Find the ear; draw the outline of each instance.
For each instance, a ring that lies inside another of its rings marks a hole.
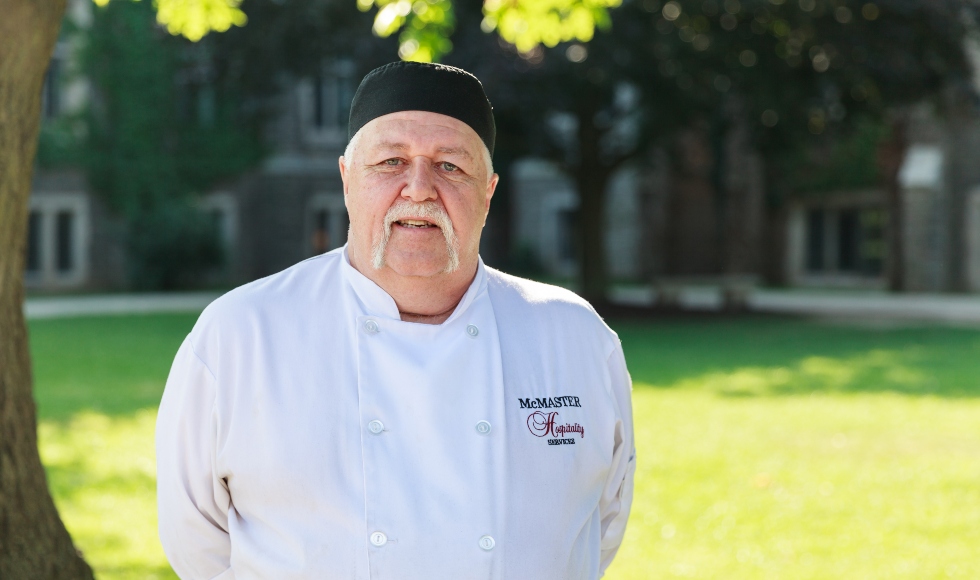
[[[338,158],[339,170],[343,185],[343,190],[345,198],[346,198],[348,191],[348,181],[346,172],[347,170],[345,163],[345,159],[342,155]]]
[[[494,173],[491,177],[487,185],[486,192],[485,207],[485,211],[489,212],[490,203],[493,196],[495,192],[497,185],[499,181],[499,174]]]

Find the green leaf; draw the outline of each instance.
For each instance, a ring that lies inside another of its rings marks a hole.
[[[387,37],[400,31],[399,57],[405,60],[425,62],[437,61],[443,56],[452,50],[451,36],[455,28],[455,19],[452,0],[372,0],[357,0],[359,9],[365,11],[374,6],[378,8],[373,27],[374,34],[381,37]]]
[[[244,26],[248,19],[240,8],[241,0],[154,0],[153,5],[157,12],[157,21],[173,35],[181,35],[194,42],[198,41],[211,31],[224,32],[232,26]],[[106,6],[110,0],[92,0],[99,6]]]
[[[487,32],[496,30],[504,40],[516,46],[519,51],[526,53],[541,45],[552,47],[559,43],[574,40],[586,42],[592,39],[596,28],[605,29],[610,25],[608,10],[621,5],[621,0],[487,0],[484,4],[484,20],[481,28]]]

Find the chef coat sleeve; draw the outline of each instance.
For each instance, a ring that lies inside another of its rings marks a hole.
[[[616,428],[612,468],[608,477],[600,503],[601,526],[600,561],[600,575],[604,574],[617,552],[624,536],[633,496],[633,482],[635,470],[635,457],[631,397],[632,385],[621,346],[617,343],[607,362],[611,379],[612,394],[618,417]]]
[[[215,422],[214,412],[215,390],[215,377],[195,352],[188,337],[180,347],[172,367],[158,413],[156,432],[158,514],[161,543],[173,569],[181,579],[212,579],[230,568],[230,540],[228,532],[228,515],[230,496],[225,482],[214,474]]]

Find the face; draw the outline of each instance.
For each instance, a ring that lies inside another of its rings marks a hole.
[[[340,167],[351,226],[348,250],[355,265],[407,277],[430,277],[462,271],[471,273],[477,262],[480,237],[498,177],[489,174],[482,141],[472,128],[452,117],[422,111],[407,111],[386,115],[373,120],[359,131],[350,159],[341,158]]]

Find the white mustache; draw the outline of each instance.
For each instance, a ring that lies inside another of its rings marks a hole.
[[[387,245],[390,239],[393,224],[398,221],[409,218],[414,218],[430,221],[442,231],[447,247],[448,261],[443,273],[453,273],[459,268],[459,243],[450,218],[443,208],[433,201],[420,202],[400,201],[390,207],[384,218],[382,236],[372,247],[372,266],[379,270],[384,267]]]

